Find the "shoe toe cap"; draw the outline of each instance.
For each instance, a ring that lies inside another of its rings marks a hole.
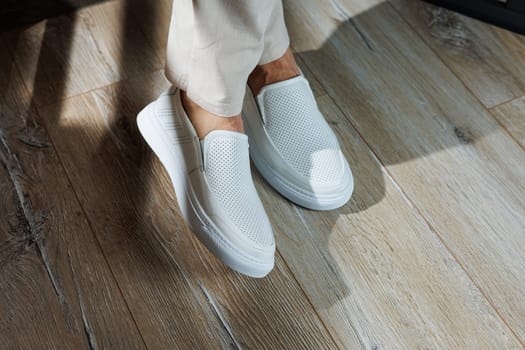
[[[317,155],[318,159],[312,162],[312,167],[309,175],[304,177],[305,190],[311,191],[320,202],[327,201],[333,203],[330,207],[338,207],[346,203],[350,198],[353,192],[354,184],[352,172],[350,166],[342,153],[339,149],[338,151],[323,152]]]

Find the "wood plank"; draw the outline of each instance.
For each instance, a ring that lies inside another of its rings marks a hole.
[[[359,133],[377,156],[411,204],[415,206],[486,298],[494,310],[488,309],[474,317],[483,331],[469,331],[457,337],[458,341],[471,342],[503,343],[498,347],[518,347],[513,335],[519,337],[522,347],[525,340],[525,331],[522,326],[525,319],[525,282],[522,277],[525,272],[525,154],[453,74],[399,17],[398,13],[388,4],[379,5],[355,16],[347,8],[348,1],[339,1],[337,6],[323,7],[313,0],[297,3],[285,1],[293,44],[302,58]],[[486,323],[484,313],[494,315],[494,311],[502,317]],[[326,22],[338,28],[334,33],[318,26]],[[302,44],[315,49],[302,49]],[[447,267],[454,271],[460,267]]]
[[[328,95],[317,92],[321,110],[338,135],[345,154],[353,165],[356,189],[350,202],[338,210],[327,212],[316,212],[295,207],[279,196],[262,182],[258,183],[264,201],[274,224],[278,239],[277,244],[283,256],[336,339],[348,349],[347,337],[358,336],[361,343],[360,348],[478,348],[517,347],[513,336],[458,264],[385,171]],[[318,85],[309,68],[302,65],[307,78]]]
[[[30,221],[26,215],[10,171],[17,169],[8,161],[9,151],[2,142],[0,146],[0,189],[3,194],[1,202],[0,221],[0,292],[2,296],[0,300],[0,340],[6,348],[32,349],[44,345],[50,348],[87,347],[87,340],[82,328],[82,324],[77,311],[72,315],[67,315],[71,310],[66,309],[69,305],[62,302],[60,291],[56,289],[54,276],[49,274],[44,256],[31,228]]]
[[[149,232],[155,223],[144,217],[146,192],[147,188],[139,171],[130,172],[132,166],[141,163],[140,155],[133,155],[140,145],[138,140],[129,139],[130,123],[123,118],[125,106],[116,105],[115,116],[120,124],[114,125],[106,119],[112,117],[101,113],[93,94],[89,93],[68,99],[62,103],[41,108],[42,122],[46,125],[91,225],[94,230],[121,290],[147,346],[151,348],[167,348],[174,349],[227,347],[231,340],[226,330],[210,308],[198,287],[176,263],[172,263],[157,241]],[[123,148],[113,128],[124,136],[128,134],[129,147]],[[122,164],[116,163],[116,159],[123,156],[126,161]],[[114,177],[119,174],[125,174],[127,179]]]
[[[38,74],[48,82],[46,89],[40,89],[35,101],[37,106],[53,104],[62,97],[70,97],[126,78],[140,73],[156,71],[162,67],[162,61],[147,41],[144,32],[136,25],[142,21],[149,23],[154,22],[157,12],[145,11],[141,19],[137,19],[133,13],[139,10],[128,1],[112,1],[80,10],[76,13],[50,19],[25,29],[16,30],[6,34],[8,38],[8,49],[14,52],[15,60],[25,67],[21,73],[27,86],[31,89],[38,69]],[[45,63],[37,68],[37,62]],[[63,79],[56,79],[57,75]],[[145,7],[148,3],[143,1]]]
[[[159,70],[155,75],[139,76],[124,82],[63,101],[59,114],[55,112],[56,107],[41,109],[42,115],[90,221],[99,238],[148,347],[165,348],[196,346],[229,345],[251,348],[334,348],[335,344],[284,263],[278,255],[275,269],[268,278],[260,280],[245,277],[230,270],[208,253],[187,228],[180,216],[168,176],[142,140],[135,125],[135,118],[138,111],[157,96],[168,84]],[[199,305],[194,305],[193,299],[199,300]]]
[[[214,309],[207,303],[207,298],[194,283],[189,282],[184,272],[179,269],[176,264],[165,264],[166,256],[163,249],[158,253],[158,241],[149,242],[147,236],[142,236],[140,217],[136,215],[135,204],[140,206],[141,201],[131,201],[119,206],[112,202],[103,202],[102,207],[96,201],[96,221],[90,223],[96,230],[102,246],[109,249],[104,251],[127,302],[136,319],[143,338],[148,347],[159,348],[205,348],[228,347],[234,342],[221,319],[216,317]],[[72,56],[71,61],[78,63],[74,53],[75,42],[68,29],[68,24],[59,21],[53,25],[65,35],[56,40],[54,27],[48,24],[45,31],[42,47],[35,63],[29,59],[27,63],[35,72],[30,84],[34,101],[50,101],[49,96],[58,99],[68,96],[68,72],[61,59]],[[112,135],[104,132],[83,135],[91,140],[99,136],[102,144],[87,144],[95,147],[85,154],[80,153],[85,145],[78,145],[77,127],[69,128],[61,123],[61,115],[85,116],[90,120],[90,113],[93,109],[99,113],[96,102],[83,95],[71,100],[70,108],[63,111],[61,104],[36,103],[41,107],[45,105],[46,120],[51,123],[55,132],[64,133],[74,144],[72,148],[92,172],[106,162],[112,163],[111,157],[101,158],[96,147],[104,147],[106,143],[113,144]],[[121,43],[110,38],[107,49],[99,54],[104,59],[115,51],[115,45],[121,44],[121,56],[128,58],[120,62],[118,69],[124,72],[134,72],[134,53],[136,42],[128,38]],[[97,21],[102,18],[119,23],[111,13],[104,15],[102,9],[93,9],[93,15]],[[95,183],[86,182],[105,192],[104,178],[97,177]],[[123,28],[136,28],[135,23],[124,18]],[[120,202],[119,192],[108,192],[113,200]],[[119,112],[123,104],[118,98],[115,102],[115,112]],[[129,191],[121,182],[113,190]],[[137,86],[135,92],[144,98],[148,96]],[[131,14],[131,7],[126,7],[124,13]],[[17,46],[18,54],[24,51],[24,47]],[[93,214],[88,211],[88,218],[93,219]],[[89,121],[85,130],[91,131]],[[102,117],[102,131],[106,127]],[[123,211],[109,210],[114,207]],[[141,200],[141,191],[136,196]],[[103,192],[94,192],[99,194],[108,195]],[[108,217],[108,212],[116,215]],[[25,38],[25,32],[19,35]],[[148,57],[147,50],[143,57]],[[108,240],[113,243],[108,247]],[[85,127],[79,124],[78,129]]]
[[[407,0],[392,0],[391,3],[397,8],[399,15],[405,19],[410,25],[486,107],[491,107],[525,94],[525,37],[442,8],[421,1]]]
[[[129,4],[129,11],[133,14],[133,18],[137,19],[135,23],[140,28],[144,35],[145,41],[149,46],[153,48],[153,52],[160,58],[161,64],[161,68],[165,66],[167,42],[171,15],[172,0],[158,0],[154,1],[132,0],[127,0]],[[151,15],[147,16],[144,16],[145,13]]]
[[[521,146],[525,149],[525,97],[516,99],[491,109],[492,114],[504,127]]]
[[[0,53],[0,164],[0,190],[3,194],[0,215],[0,328],[0,342],[5,349],[25,349],[112,348],[143,349],[144,344],[77,200],[46,132],[36,120],[31,98],[7,50]],[[5,48],[5,43],[0,36],[0,45]]]

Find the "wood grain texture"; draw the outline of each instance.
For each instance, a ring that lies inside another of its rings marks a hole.
[[[525,97],[516,99],[491,109],[493,115],[504,127],[521,146],[525,149]]]
[[[0,189],[3,194],[1,201],[0,222],[0,289],[2,296],[0,300],[0,310],[2,315],[0,319],[0,339],[6,348],[17,348],[30,349],[42,346],[49,348],[86,347],[87,341],[82,328],[82,324],[77,311],[72,315],[69,305],[64,305],[61,295],[62,285],[57,292],[54,275],[49,275],[49,268],[46,264],[47,256],[43,256],[41,244],[37,239],[31,225],[35,219],[25,215],[29,210],[24,207],[25,203],[20,201],[20,196],[10,173],[15,170],[17,166],[8,161],[9,152],[2,142],[0,149],[0,160],[2,164],[0,171]]]
[[[171,17],[171,10],[172,0],[158,0],[154,1],[132,0],[128,0],[128,11],[133,14],[133,17],[140,19],[135,24],[140,28],[144,35],[145,41],[152,49],[152,54],[155,54],[161,60],[161,67],[164,67],[167,54],[166,50],[169,28]]]
[[[230,341],[228,333],[216,318],[199,289],[177,265],[176,261],[172,263],[163,249],[159,249],[159,243],[148,233],[156,224],[143,215],[147,208],[143,202],[147,189],[139,172],[129,171],[141,163],[141,154],[136,154],[141,145],[139,139],[131,136],[132,126],[126,119],[126,109],[135,108],[134,104],[121,106],[118,94],[114,113],[108,114],[101,112],[98,106],[102,101],[95,99],[95,94],[89,93],[65,100],[61,103],[40,109],[42,120],[55,144],[70,179],[97,237],[148,348],[174,349],[227,347]],[[158,88],[151,83],[140,86],[152,91],[141,98],[151,99]],[[125,139],[126,145],[118,140]],[[117,162],[123,156],[123,162]]]
[[[328,212],[318,212],[298,208],[278,196],[266,184],[259,188],[276,230],[279,250],[337,340],[343,348],[353,348],[347,339],[358,337],[362,349],[381,348],[405,349],[410,348],[515,348],[520,347],[509,330],[425,221],[413,207],[368,148],[328,95],[319,93],[318,103],[324,115],[337,133],[345,154],[353,166],[356,186],[355,192],[350,202],[342,208]],[[303,66],[303,70],[312,83],[316,80],[309,69]]]
[[[411,0],[390,0],[398,12],[434,51],[486,107],[491,107],[518,97],[525,95],[525,37],[442,8],[421,1]]]
[[[14,54],[14,59],[26,68],[21,73],[26,85],[33,92],[35,78],[37,74],[48,82],[45,89],[40,88],[35,100],[37,106],[50,105],[62,98],[70,97],[145,72],[152,72],[162,67],[162,61],[145,37],[144,31],[136,24],[142,21],[154,26],[153,22],[157,13],[155,6],[156,2],[142,1],[112,1],[83,9],[75,13],[50,19],[25,29],[21,29],[6,33],[8,47]],[[140,18],[134,17],[141,9],[145,10]]]
[[[32,104],[31,98],[7,52],[0,54],[0,134],[0,190],[3,194],[0,215],[0,330],[0,342],[5,349],[25,349],[112,348],[143,349],[144,344],[96,240],[90,228],[47,134],[39,122]],[[3,48],[5,43],[0,39]]]
[[[160,70],[156,74],[143,76],[63,101],[59,116],[54,112],[58,107],[42,108],[42,115],[90,221],[96,231],[106,255],[148,347],[157,348],[174,348],[230,346],[253,348],[334,348],[332,339],[282,260],[277,256],[276,268],[268,278],[258,280],[242,276],[227,268],[207,252],[190,232],[180,216],[170,181],[157,160],[151,158],[151,152],[139,136],[135,123],[136,113],[164,89],[167,83]]]
[[[525,285],[522,277],[525,273],[525,187],[525,153],[510,137],[452,73],[398,15],[389,4],[379,5],[350,19],[352,13],[347,10],[345,1],[338,2],[338,6],[324,7],[314,0],[297,3],[285,1],[292,41],[314,47],[320,44],[319,49],[301,52],[301,57],[342,111],[380,160],[406,197],[417,209],[483,294],[513,334],[498,332],[490,338],[498,340],[497,333],[512,342],[513,335],[519,338],[523,347],[525,333],[522,326],[525,313]],[[316,30],[315,26],[322,22],[318,17],[338,22],[338,29],[328,37],[323,37],[323,29]],[[470,340],[481,339],[482,333],[475,333]],[[506,343],[509,347],[516,347],[521,343]]]
[[[453,13],[410,0],[378,0],[284,1],[287,23],[299,63],[314,89],[320,108],[337,135],[354,171],[356,190],[349,204],[333,212],[316,212],[296,207],[276,193],[253,168],[257,188],[272,222],[277,239],[276,269],[265,279],[250,279],[232,271],[211,255],[190,232],[181,217],[168,175],[138,134],[134,119],[138,111],[168,86],[162,73],[171,1],[112,1],[0,36],[0,88],[0,206],[0,343],[7,348],[178,349],[198,348],[301,349],[520,349],[525,347],[525,206],[524,99],[514,99],[524,94],[523,38]]]

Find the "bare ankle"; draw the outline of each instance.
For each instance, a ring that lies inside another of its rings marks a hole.
[[[223,130],[234,131],[243,133],[244,131],[241,115],[226,117],[219,116],[204,109],[188,97],[185,91],[181,91],[181,101],[184,109],[195,129],[199,138],[202,139],[210,132],[216,130]]]
[[[248,79],[248,83],[254,95],[259,93],[263,86],[273,83],[289,79],[299,75],[300,73],[299,69],[293,55],[292,51],[288,49],[283,56],[278,59],[268,63],[258,66],[253,70]]]

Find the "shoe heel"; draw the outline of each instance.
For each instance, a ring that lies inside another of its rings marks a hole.
[[[184,152],[180,149],[174,148],[168,141],[168,136],[155,115],[155,106],[156,100],[144,108],[137,116],[137,124],[139,131],[148,145],[159,159],[169,176],[175,191],[177,201],[181,212],[187,223],[193,222],[194,218],[192,216],[191,206],[188,201],[188,197],[186,192],[188,187],[188,180],[186,176],[187,168],[185,161]]]

